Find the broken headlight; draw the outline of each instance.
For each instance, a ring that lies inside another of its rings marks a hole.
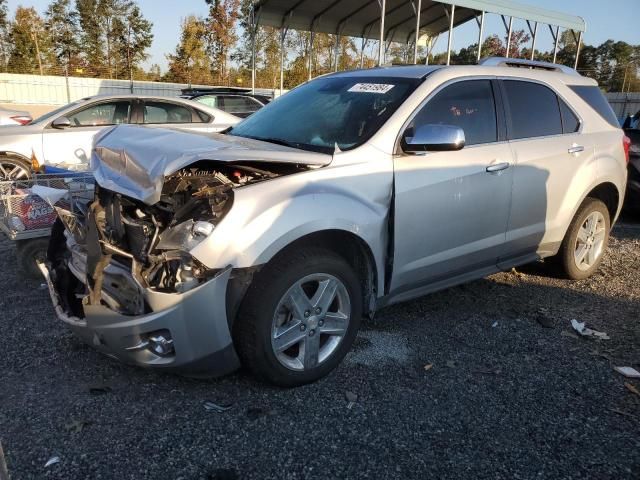
[[[214,231],[214,225],[206,221],[195,221],[190,219],[172,227],[167,228],[160,236],[156,249],[159,250],[180,250],[186,252],[190,251]]]

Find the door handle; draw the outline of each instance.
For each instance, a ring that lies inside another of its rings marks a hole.
[[[584,151],[584,146],[578,145],[574,145],[568,149],[568,153],[571,154],[575,154]]]
[[[510,164],[509,162],[500,162],[502,163],[498,163],[492,164],[486,167],[486,172],[491,173],[493,173],[501,171],[506,169],[509,168]]]

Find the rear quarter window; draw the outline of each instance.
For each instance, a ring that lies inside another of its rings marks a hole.
[[[608,102],[598,87],[594,86],[570,85],[569,87],[597,112],[600,116],[613,126],[617,128],[620,126],[613,110]]]

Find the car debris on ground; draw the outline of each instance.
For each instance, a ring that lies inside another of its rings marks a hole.
[[[587,337],[591,337],[595,338],[599,340],[609,340],[610,338],[606,333],[597,331],[586,327],[585,322],[579,322],[575,319],[571,320],[571,324],[574,330],[578,332],[582,336]]]
[[[56,456],[52,456],[45,464],[44,467],[47,468],[55,464],[60,463],[60,457]]]
[[[640,372],[637,370],[631,367],[625,366],[613,366],[614,370],[626,377],[629,378],[640,378]]]
[[[232,408],[232,404],[217,404],[213,402],[209,401],[205,401],[203,405],[205,409],[205,410],[220,413],[224,412]]]

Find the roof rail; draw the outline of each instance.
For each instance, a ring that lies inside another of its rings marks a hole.
[[[575,69],[562,65],[547,62],[513,58],[497,57],[488,57],[481,60],[478,64],[485,66],[501,66],[536,69],[558,72],[576,76],[581,76]]]

